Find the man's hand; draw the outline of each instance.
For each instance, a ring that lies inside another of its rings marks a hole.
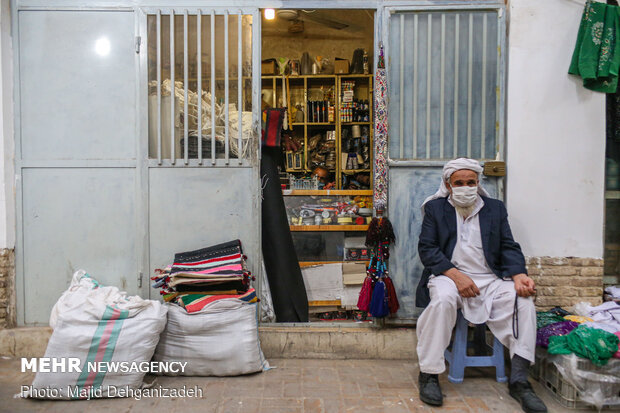
[[[454,281],[460,295],[465,298],[469,298],[474,297],[480,294],[479,289],[470,277],[464,274],[453,267],[445,272],[443,273]]]
[[[534,281],[524,273],[520,273],[513,276],[512,277],[517,295],[523,297],[528,297],[533,295],[536,293]]]

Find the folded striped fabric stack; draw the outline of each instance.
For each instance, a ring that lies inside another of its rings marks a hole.
[[[255,290],[249,285],[251,273],[246,269],[240,239],[197,250],[175,254],[174,263],[162,270],[156,270],[156,275],[151,278],[154,282],[152,288],[161,288],[160,292],[166,302],[174,302],[185,308],[187,312],[195,312],[200,310],[209,303],[220,299],[235,298],[250,302],[257,302]]]

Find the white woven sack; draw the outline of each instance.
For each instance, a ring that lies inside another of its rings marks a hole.
[[[129,297],[117,288],[101,286],[82,269],[74,274],[70,287],[60,298],[52,310],[50,318],[50,326],[54,329],[45,353],[45,358],[79,358],[82,372],[38,372],[32,385],[34,390],[30,396],[40,398],[74,399],[77,391],[81,399],[86,393],[90,397],[118,397],[117,389],[141,389],[145,372],[104,372],[88,371],[87,365],[89,361],[140,363],[150,361],[162,331],[165,326],[167,308],[157,301],[143,299],[137,296]]]
[[[177,305],[168,304],[168,321],[155,351],[154,360],[166,362],[178,361],[187,363],[183,372],[165,374],[172,375],[199,376],[234,376],[266,370],[270,367],[260,348],[257,321],[257,305],[234,299],[223,299],[208,304],[200,312],[190,313]]]

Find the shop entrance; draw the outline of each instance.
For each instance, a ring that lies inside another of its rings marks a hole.
[[[275,9],[262,12],[262,52],[261,109],[289,107],[282,154],[281,177],[288,221],[302,271],[309,307],[310,321],[371,322],[371,318],[357,310],[356,305],[369,257],[364,241],[372,211],[373,134],[373,95],[374,91],[373,70],[375,54],[375,10],[351,9]]]

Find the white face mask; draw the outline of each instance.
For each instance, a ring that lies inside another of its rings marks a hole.
[[[469,187],[471,186],[463,186],[461,187],[452,187],[452,192],[451,199],[457,206],[462,207],[468,207],[474,204],[477,198],[478,194],[478,186]]]

